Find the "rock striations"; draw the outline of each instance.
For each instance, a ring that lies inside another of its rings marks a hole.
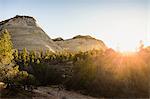
[[[26,48],[29,50],[50,50],[54,52],[59,51],[61,50],[61,46],[60,48],[57,44],[55,44],[51,38],[49,38],[47,34],[36,24],[36,20],[32,17],[28,16],[18,16],[18,15],[13,18],[0,22],[0,31],[4,31],[2,30],[7,29],[10,34],[12,38],[12,40],[14,47],[15,48],[19,50],[23,50],[21,49]]]
[[[63,50],[70,52],[81,52],[79,51],[83,52],[91,50],[100,50],[105,51],[107,48],[105,44],[102,42],[104,41],[98,40],[90,36],[89,35],[85,36],[78,35],[78,36],[73,37],[72,39],[62,40],[56,40],[56,39],[53,41],[57,42],[55,43],[62,47]]]
[[[57,52],[64,51],[64,50],[70,52],[77,52],[81,51],[84,52],[86,51],[95,49],[96,50],[104,50],[107,48],[104,43],[100,40],[95,39],[90,36],[83,36],[79,35],[72,38],[73,39],[64,40],[60,37],[52,40],[37,24],[35,19],[33,17],[27,16],[18,16],[18,15],[14,17],[4,21],[0,22],[0,34],[3,30],[7,29],[7,30],[10,34],[11,35],[14,48],[18,49],[19,50],[23,50],[21,49],[25,48],[30,51],[31,50],[37,50],[35,51],[44,50],[49,50],[53,52]]]

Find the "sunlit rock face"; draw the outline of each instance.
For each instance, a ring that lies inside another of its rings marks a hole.
[[[73,39],[61,40],[55,40],[56,44],[57,44],[62,47],[63,50],[70,52],[84,52],[92,50],[100,50],[105,51],[107,48],[105,44],[102,42],[104,41],[98,40],[90,36],[83,36],[79,35],[72,38]]]
[[[62,50],[61,49],[61,47],[60,47],[51,40],[51,38],[49,38],[45,32],[36,24],[36,20],[32,17],[26,16],[14,16],[16,17],[0,22],[0,31],[5,30],[3,29],[7,29],[7,30],[10,34],[12,38],[12,40],[14,47],[15,48],[19,50],[22,50],[23,48],[27,48],[27,50],[50,50],[54,52]]]

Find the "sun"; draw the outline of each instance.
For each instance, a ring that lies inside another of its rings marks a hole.
[[[136,46],[128,45],[120,47],[119,51],[122,52],[136,52],[137,50]]]
[[[117,49],[117,51],[125,53],[130,52],[128,53],[132,52],[136,52],[140,50],[142,48],[144,48],[144,44],[145,45],[143,41],[141,39],[138,43],[136,42],[137,43],[133,42],[127,42],[119,45]]]
[[[128,42],[123,44],[118,45],[117,49],[116,50],[123,53],[131,52],[135,52],[138,51],[139,45],[131,42],[130,43]]]

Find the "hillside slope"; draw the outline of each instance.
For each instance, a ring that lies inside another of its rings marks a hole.
[[[0,31],[4,31],[2,30],[7,29],[10,34],[11,34],[12,40],[14,47],[15,48],[19,50],[23,50],[21,49],[26,48],[29,50],[48,50],[48,49],[54,52],[59,51],[62,49],[52,41],[54,40],[51,40],[51,38],[49,38],[47,34],[37,25],[36,21],[33,17],[27,16],[14,16],[16,17],[0,22]]]
[[[103,51],[107,49],[106,45],[102,42],[104,41],[98,40],[90,36],[83,36],[79,35],[72,38],[73,39],[61,40],[59,39],[58,41],[57,38],[53,40],[57,43],[55,44],[57,44],[62,47],[63,50],[70,52],[79,52],[79,51],[83,52],[91,50],[103,50]]]

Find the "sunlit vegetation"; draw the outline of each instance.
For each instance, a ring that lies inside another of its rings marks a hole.
[[[124,55],[108,50],[107,51],[103,53],[99,53],[99,52],[94,55],[88,54],[88,57],[85,53],[86,58],[83,57],[79,57],[78,61],[75,62],[74,67],[74,71],[73,76],[71,82],[69,82],[69,87],[74,88],[72,89],[84,90],[87,92],[86,93],[98,96],[111,97],[148,97],[149,93],[149,76],[150,70],[149,65],[150,67],[150,62],[148,61],[150,58],[150,54],[149,52],[145,52],[144,50],[137,53],[135,53],[131,55]]]
[[[13,49],[12,45],[11,38],[7,30],[5,30],[5,32],[4,30],[0,36],[0,82],[5,84],[5,87],[1,87],[0,91],[1,93],[3,92],[3,88],[4,88],[8,89],[13,90],[17,87],[21,88],[23,85],[25,89],[25,85],[30,84],[30,81],[35,77],[31,77],[33,76],[29,74],[25,71],[19,71],[19,66],[16,64],[15,63],[13,59],[14,59],[13,54]],[[3,96],[3,95],[4,94],[0,95]],[[27,81],[28,79],[29,81]]]
[[[38,86],[57,85],[62,84],[67,90],[78,90],[85,94],[100,97],[110,97],[114,98],[119,97],[126,98],[130,97],[145,98],[149,97],[150,65],[150,48],[141,48],[138,52],[122,54],[111,49],[107,49],[106,51],[100,51],[94,50],[86,52],[71,53],[65,52],[60,52],[54,53],[50,51],[29,51],[25,48],[20,52],[16,49],[14,50],[11,42],[11,38],[8,32],[4,31],[0,37],[0,82],[7,84],[7,88],[12,88],[23,87],[23,89],[26,89],[26,86]]]

